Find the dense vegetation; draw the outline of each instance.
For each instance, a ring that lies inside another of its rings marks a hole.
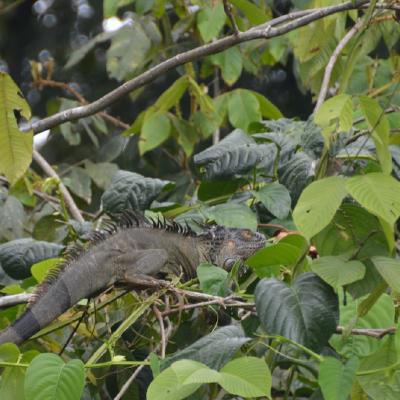
[[[195,231],[210,223],[262,231],[267,237],[267,246],[248,259],[246,269],[237,265],[229,272],[208,264],[199,265],[197,279],[184,283],[174,278],[171,288],[127,292],[120,289],[109,290],[90,301],[85,299],[22,346],[0,345],[0,399],[227,399],[233,398],[395,400],[400,397],[400,338],[398,328],[400,281],[397,222],[400,215],[400,7],[397,1],[353,1],[341,3],[328,0],[228,0],[171,1],[163,0],[103,0],[103,15],[97,1],[11,1],[0,1],[0,209],[0,329],[5,328],[23,312],[31,292],[60,261],[69,243],[86,243],[90,230],[99,229],[108,216],[130,208],[154,218],[162,217],[188,223]],[[43,134],[50,128],[49,138],[43,145]],[[118,22],[118,30],[102,29]]]

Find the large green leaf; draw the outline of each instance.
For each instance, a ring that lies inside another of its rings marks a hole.
[[[222,327],[205,336],[184,349],[168,357],[162,365],[165,367],[178,360],[185,359],[191,359],[202,363],[213,369],[219,370],[222,366],[228,362],[242,345],[251,339],[245,336],[243,331],[240,326],[234,325],[230,325],[228,326]]]
[[[383,173],[369,173],[365,175],[356,176],[347,180],[346,184],[346,188],[352,197],[373,214],[381,218],[391,225],[393,225],[400,215],[400,184],[395,178]]]
[[[65,363],[58,355],[54,354],[43,353],[38,356],[32,361],[27,370],[26,375],[24,388],[26,400],[80,400],[83,389],[85,379],[84,370],[84,364],[79,360],[75,359]]]
[[[0,384],[0,398],[3,400],[29,400],[24,398],[24,388],[25,370],[20,367],[6,367],[2,372]]]
[[[169,118],[163,113],[159,112],[149,116],[144,122],[142,127],[141,132],[139,143],[139,150],[141,155],[148,151],[152,150],[167,140],[170,134],[171,130],[171,124]]]
[[[148,52],[151,46],[151,41],[137,19],[133,24],[121,28],[112,38],[111,45],[107,52],[107,70],[110,77],[121,81],[134,73],[145,61]]]
[[[56,257],[64,248],[64,246],[58,244],[41,241],[38,241],[28,238],[18,239],[0,245],[0,263],[5,272],[14,279],[23,279],[29,277],[31,274],[31,266],[43,260]]]
[[[255,91],[251,91],[251,92],[257,99],[259,103],[261,115],[265,118],[269,119],[273,119],[277,120],[278,119],[283,118],[283,116],[281,112],[271,101],[261,94]]]
[[[90,162],[88,159],[85,163],[85,169],[87,173],[94,182],[99,188],[104,189],[110,185],[112,178],[118,170],[118,166],[115,164],[107,162],[95,163]]]
[[[383,293],[364,317],[357,317],[357,310],[363,299],[352,300],[348,295],[344,306],[343,301],[340,302],[340,325],[345,327],[351,325],[352,328],[372,329],[375,328],[388,328],[394,326],[394,308],[392,299],[387,295]],[[359,335],[349,335],[343,336],[339,335],[335,335],[331,338],[330,342],[337,352],[348,357],[355,356],[359,357],[368,356],[382,346],[388,338],[386,337],[379,341],[371,337]]]
[[[227,282],[228,272],[221,268],[207,263],[201,263],[196,270],[200,285],[200,289],[205,293],[213,295],[222,296],[226,296],[228,291]]]
[[[389,121],[384,111],[376,100],[365,96],[361,96],[359,97],[361,111],[363,112],[373,139],[375,144],[377,154],[383,173],[390,174],[392,170],[392,159],[389,147],[390,126]]]
[[[325,400],[347,400],[350,393],[357,369],[359,363],[357,358],[352,358],[344,365],[337,359],[330,357],[326,357],[320,365],[319,377],[318,381],[323,393]]]
[[[372,257],[372,261],[378,271],[384,279],[389,286],[396,292],[400,293],[400,262],[399,260],[387,257],[375,256],[377,257]]]
[[[237,89],[229,93],[231,94],[229,95],[228,108],[229,120],[233,127],[242,129],[246,131],[250,123],[260,121],[261,117],[260,106],[258,100],[254,94],[250,91],[245,89]]]
[[[202,7],[197,16],[197,25],[200,32],[201,36],[206,43],[217,37],[225,23],[226,16],[222,2],[216,2],[210,7]]]
[[[311,267],[313,271],[329,284],[336,289],[363,278],[365,274],[365,267],[362,262],[357,260],[347,261],[344,257],[334,256],[325,256],[314,260]]]
[[[72,166],[68,173],[63,179],[64,184],[76,195],[84,200],[90,205],[92,192],[91,191],[91,180],[89,175],[86,170],[80,167]]]
[[[147,209],[151,203],[163,190],[168,190],[171,186],[171,182],[158,179],[150,178],[145,177],[139,174],[128,171],[120,170],[115,174],[109,187],[103,194],[102,199],[103,208],[106,212],[115,213],[121,212],[126,209],[143,210]]]
[[[309,239],[326,227],[333,218],[343,199],[347,194],[345,186],[345,178],[338,176],[333,176],[316,181],[311,184],[303,191],[293,212],[293,218],[296,225],[303,234]]]
[[[243,66],[242,55],[241,55],[239,47],[235,46],[228,49],[211,57],[211,62],[219,67],[220,67],[223,79],[229,85],[233,85],[241,75]]]
[[[15,84],[10,76],[4,72],[0,71],[0,173],[3,173],[12,184],[16,182],[25,172],[31,163],[32,157],[33,131],[22,132],[18,125],[20,117],[29,120],[31,116],[31,111],[20,90]]]
[[[316,351],[321,351],[336,330],[338,318],[338,302],[337,297],[330,286],[313,273],[304,273],[290,286],[276,279],[262,279],[258,284],[255,291],[256,311],[267,334],[284,336]]]
[[[290,211],[291,207],[291,201],[290,194],[286,188],[286,187],[282,185],[277,182],[273,182],[262,187],[260,190],[253,192],[257,200],[262,202],[267,209],[269,211],[276,217],[280,219],[285,219],[288,215]]]

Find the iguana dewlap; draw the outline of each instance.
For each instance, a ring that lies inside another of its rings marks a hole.
[[[174,222],[163,222],[149,220],[132,213],[123,214],[119,223],[111,226],[104,231],[94,232],[87,248],[75,248],[67,254],[65,263],[59,266],[37,289],[33,299],[24,313],[6,329],[0,333],[0,344],[7,342],[21,343],[45,327],[81,299],[88,298],[117,283],[134,284],[146,277],[158,277],[164,273],[180,275],[186,280],[196,276],[196,268],[202,262],[210,262],[225,269],[230,269],[236,261],[245,259],[259,249],[265,246],[265,238],[262,234],[245,229],[227,228],[215,225],[207,228],[200,234],[196,234],[188,226],[184,227]]]

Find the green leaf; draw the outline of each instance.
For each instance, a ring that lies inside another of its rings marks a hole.
[[[269,279],[262,279],[258,284],[255,291],[256,310],[264,329],[268,334],[284,336],[313,350],[319,352],[327,344],[330,337],[336,330],[338,315],[338,302],[337,297],[330,286],[313,273],[304,273],[299,276],[292,285],[288,286],[283,282],[273,278]]]
[[[24,387],[25,369],[18,367],[8,367],[3,370],[0,385],[0,398],[3,400],[25,400],[24,393]]]
[[[283,114],[281,112],[271,101],[261,94],[257,92],[253,91],[250,92],[258,99],[256,100],[258,100],[262,117],[267,118],[272,120],[276,120],[278,119],[283,118]]]
[[[389,295],[383,293],[376,302],[372,306],[365,316],[358,317],[358,308],[364,298],[354,300],[348,295],[345,306],[340,300],[340,326],[362,329],[387,328],[394,326],[395,312],[393,302]],[[370,355],[383,345],[386,341],[387,337],[380,340],[366,336],[358,335],[335,335],[331,338],[330,343],[338,353],[347,357],[357,356],[358,357],[364,357]]]
[[[320,369],[318,382],[321,388],[325,400],[347,400],[350,393],[358,366],[359,363],[357,358],[352,358],[344,365],[338,360],[332,357],[325,357],[320,365]]]
[[[202,263],[197,267],[196,272],[199,279],[200,288],[203,292],[208,294],[220,296],[226,296],[227,292],[227,282],[228,272],[221,268],[207,263]]]
[[[230,2],[241,10],[251,24],[256,25],[262,24],[272,18],[271,17],[270,14],[266,12],[266,10],[259,7],[250,1],[248,0],[231,0]]]
[[[260,121],[261,119],[260,105],[257,98],[251,91],[244,89],[236,89],[230,93],[228,104],[228,110],[229,120],[232,125],[236,128],[242,129],[246,131],[250,123]]]
[[[189,360],[181,360],[173,363],[171,366],[160,373],[151,383],[147,391],[147,400],[179,400],[187,397],[198,389],[202,385],[197,383],[188,384],[184,384],[184,381],[191,375],[198,370],[207,369],[205,365],[195,361]]]
[[[126,209],[143,210],[147,209],[162,191],[168,190],[173,186],[171,182],[163,180],[145,177],[139,174],[129,171],[119,170],[114,176],[110,186],[103,194],[101,199],[104,211],[111,213],[119,213]]]
[[[392,226],[400,216],[400,183],[394,178],[383,173],[370,173],[365,175],[356,176],[347,180],[346,184],[346,188],[351,196],[370,212],[384,220]]]
[[[85,163],[85,168],[86,172],[99,188],[104,189],[110,185],[112,178],[118,170],[118,166],[115,164],[107,162],[99,163],[93,163],[88,159]]]
[[[84,364],[79,360],[75,359],[65,363],[58,355],[42,353],[33,360],[27,369],[24,387],[26,400],[80,400],[83,389],[85,379],[84,370]]]
[[[291,201],[290,194],[286,188],[286,187],[282,185],[277,182],[273,182],[264,186],[258,191],[253,191],[254,196],[257,200],[262,202],[267,209],[269,211],[276,217],[280,219],[285,219],[288,215],[290,211],[291,207]]]
[[[31,270],[32,275],[36,280],[40,284],[46,277],[49,271],[54,268],[61,263],[62,259],[60,258],[50,258],[52,259],[47,259],[32,265]]]
[[[141,156],[148,151],[154,149],[168,139],[171,129],[171,124],[169,118],[164,114],[160,113],[156,113],[145,119],[142,127],[141,132],[139,143],[139,149]]]
[[[203,337],[184,349],[177,352],[167,358],[163,363],[164,368],[169,365],[178,360],[185,359],[191,359],[202,363],[211,368],[218,370],[231,359],[241,346],[251,339],[245,336],[241,327],[236,325],[229,325],[217,329],[211,333]]]
[[[365,267],[363,263],[357,260],[347,261],[344,257],[326,256],[314,260],[311,266],[312,271],[322,278],[326,282],[336,289],[363,278],[365,274]]]
[[[360,107],[365,117],[375,145],[377,154],[383,173],[390,174],[392,170],[392,158],[389,147],[390,126],[389,121],[384,111],[376,100],[365,96],[360,96],[359,100],[360,102]]]
[[[168,89],[164,91],[154,104],[155,110],[158,111],[163,112],[167,111],[178,103],[189,86],[189,81],[187,76],[185,75],[176,80]]]
[[[385,257],[376,256],[371,258],[372,261],[378,271],[384,279],[389,286],[396,292],[400,293],[400,261],[396,259]]]
[[[0,72],[0,173],[4,174],[11,184],[15,183],[25,172],[28,168],[32,159],[33,131],[22,132],[18,125],[20,117],[29,121],[31,117],[31,112],[28,104],[24,98],[20,90],[15,84],[10,76],[4,72]]]
[[[91,181],[90,177],[86,171],[82,168],[73,166],[65,177],[62,179],[65,185],[76,195],[84,200],[90,205],[92,192],[91,191]]]
[[[272,380],[271,374],[264,360],[256,357],[242,357],[231,361],[224,366],[220,371],[221,378],[218,383],[229,393],[243,397],[259,397],[263,396],[270,397]]]
[[[345,178],[338,176],[333,176],[316,181],[312,183],[303,191],[293,212],[293,218],[296,225],[301,232],[309,239],[326,227],[333,218],[343,199],[347,194],[345,186]]]
[[[314,121],[323,128],[323,135],[326,141],[328,141],[331,134],[336,131],[341,132],[349,131],[352,127],[352,123],[353,109],[351,96],[344,94],[340,94],[329,99],[322,104],[318,109],[314,117]]]
[[[46,259],[53,258],[59,255],[64,246],[58,244],[41,241],[38,241],[28,238],[17,239],[4,244],[0,245],[0,263],[5,272],[14,279],[23,279],[29,277],[31,274],[31,266],[34,264]]]
[[[242,72],[243,66],[242,55],[238,46],[235,46],[215,55],[211,56],[211,62],[215,65],[219,66],[221,70],[223,80],[230,86],[234,84],[239,78]]]
[[[215,2],[212,7],[202,7],[197,16],[197,26],[200,32],[201,36],[206,43],[211,41],[213,39],[218,37],[218,35],[225,23],[226,16],[222,2]]]
[[[107,71],[110,78],[114,78],[120,81],[130,76],[144,64],[148,52],[151,46],[151,42],[138,20],[135,20],[133,24],[121,28],[112,38],[111,45],[107,51]]]
[[[20,352],[18,346],[13,343],[3,343],[5,344],[0,345],[0,363],[3,362],[12,362],[14,363],[18,362],[20,356]]]
[[[204,210],[208,218],[215,220],[216,223],[227,227],[238,228],[245,228],[250,229],[254,231],[257,229],[257,220],[256,216],[247,205],[231,202],[226,203],[210,207]]]

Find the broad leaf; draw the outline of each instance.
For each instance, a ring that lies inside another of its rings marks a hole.
[[[229,95],[228,108],[229,120],[233,127],[242,129],[246,131],[249,125],[253,122],[260,121],[261,117],[260,106],[258,101],[256,97],[251,91],[244,89],[237,89],[229,93],[231,94]]]
[[[63,179],[64,184],[76,195],[84,200],[90,205],[92,192],[91,191],[91,180],[88,174],[84,168],[78,167],[73,166],[68,173]]]
[[[318,352],[327,344],[330,337],[335,332],[338,319],[338,302],[337,297],[330,286],[313,273],[304,273],[290,286],[274,278],[261,280],[256,287],[255,294],[256,307],[257,313],[266,332],[271,335],[280,335],[288,338]]]
[[[0,70],[0,173],[4,173],[11,184],[15,183],[25,172],[28,168],[32,159],[33,131],[23,132],[19,129],[19,124],[24,119],[29,121],[31,116],[31,111],[20,90],[15,84],[10,76]]]
[[[320,386],[325,400],[347,400],[350,393],[358,366],[359,363],[357,358],[352,358],[344,365],[337,359],[330,357],[325,357],[320,366],[319,378],[318,381]]]
[[[384,111],[376,100],[365,96],[360,96],[359,100],[361,109],[365,117],[375,145],[378,158],[383,172],[387,174],[390,174],[392,170],[392,159],[389,147],[390,126],[389,121]]]
[[[213,295],[222,296],[226,296],[228,290],[227,283],[228,272],[221,268],[207,263],[201,263],[196,270],[200,285],[200,289],[205,293]]]
[[[236,228],[246,228],[250,229],[254,231],[257,229],[257,220],[256,216],[247,205],[239,203],[229,202],[226,203],[210,207],[204,210],[205,213],[209,219],[213,219],[217,224],[229,227]]]
[[[20,367],[6,367],[2,372],[0,384],[0,398],[3,400],[29,400],[24,398],[24,388],[25,370]]]
[[[38,356],[32,361],[27,370],[24,387],[26,400],[80,400],[84,385],[85,376],[84,373],[84,364],[79,360],[75,359],[66,363],[56,354],[43,353]]]
[[[345,186],[345,179],[339,176],[333,176],[316,181],[311,184],[303,191],[293,212],[293,218],[296,225],[303,234],[309,239],[326,227],[333,218],[343,199],[347,194]]]
[[[396,292],[400,293],[400,261],[396,259],[385,257],[376,256],[371,259],[375,266],[378,271],[390,287]]]
[[[239,47],[235,46],[228,49],[211,57],[211,62],[221,68],[222,77],[228,85],[233,85],[237,80],[240,76],[242,71],[243,66],[242,57]]]
[[[50,258],[52,259],[47,259],[32,265],[31,270],[32,275],[36,280],[39,284],[40,283],[44,280],[51,269],[55,268],[59,264],[62,262],[62,258]]]
[[[161,113],[155,113],[145,120],[142,127],[139,143],[139,150],[141,155],[155,148],[167,140],[170,134],[171,128],[171,124],[169,118],[165,114]]]
[[[260,190],[253,192],[257,200],[262,202],[267,209],[269,211],[276,217],[280,219],[285,219],[288,215],[290,211],[291,207],[291,200],[290,195],[286,187],[282,185],[277,182],[273,182],[262,187]]]
[[[394,178],[383,173],[369,173],[365,175],[356,176],[347,180],[346,183],[346,188],[352,197],[373,214],[381,218],[392,226],[400,216],[400,183]]]
[[[164,190],[168,190],[171,186],[171,182],[158,179],[150,178],[145,177],[139,174],[128,171],[120,170],[114,176],[108,189],[103,193],[102,200],[103,207],[106,212],[115,213],[119,213],[126,209],[143,210],[147,209],[155,198]]]
[[[29,277],[31,274],[31,266],[46,259],[57,257],[64,248],[64,246],[54,243],[33,240],[28,238],[17,239],[4,244],[0,245],[0,263],[5,272],[14,279],[23,279]]]
[[[261,114],[264,118],[277,120],[281,118],[283,118],[283,116],[281,112],[271,101],[261,94],[257,92],[253,91],[250,92],[257,98],[257,99],[259,103],[260,109]]]
[[[85,169],[87,173],[94,182],[99,188],[104,189],[110,185],[112,178],[118,170],[118,166],[115,164],[107,162],[99,163],[93,163],[88,160],[85,163]]]
[[[314,260],[311,267],[313,271],[329,284],[336,289],[363,278],[366,270],[364,264],[360,261],[355,260],[349,261],[342,257],[326,256]]]
[[[201,36],[206,43],[217,37],[225,23],[226,16],[222,2],[215,2],[212,7],[202,7],[197,16],[197,25],[200,32]]]
[[[211,368],[218,370],[232,358],[232,357],[242,345],[251,339],[245,336],[243,331],[240,326],[232,325],[222,327],[205,336],[186,348],[168,357],[162,365],[165,367],[178,360],[185,359],[191,359],[202,363]]]

